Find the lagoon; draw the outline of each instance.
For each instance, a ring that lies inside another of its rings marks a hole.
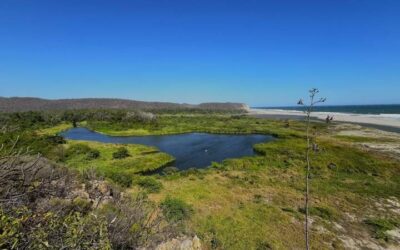
[[[266,142],[274,140],[274,137],[269,135],[251,134],[236,135],[227,134],[191,133],[168,135],[134,136],[109,136],[84,128],[74,128],[59,134],[66,139],[75,140],[80,140],[93,141],[105,143],[126,144],[140,144],[157,147],[160,150],[171,155],[177,160],[172,164],[180,170],[185,170],[191,168],[204,168],[210,166],[212,162],[220,162],[228,158],[237,158],[245,156],[251,156],[255,154],[253,147],[254,144]]]

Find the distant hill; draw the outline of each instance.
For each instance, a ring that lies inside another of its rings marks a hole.
[[[129,109],[152,110],[165,110],[188,109],[199,109],[221,111],[245,111],[249,108],[246,104],[238,103],[202,103],[197,105],[162,102],[151,102],[139,101],[124,99],[98,98],[65,99],[61,99],[53,100],[28,97],[12,97],[8,98],[4,97],[0,97],[0,112],[38,111],[51,110],[85,109]]]

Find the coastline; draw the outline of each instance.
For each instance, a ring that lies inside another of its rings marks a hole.
[[[386,115],[353,114],[348,113],[330,112],[314,112],[311,117],[317,120],[324,121],[328,115],[333,117],[333,122],[339,122],[356,124],[361,125],[367,127],[374,128],[386,131],[400,133],[400,119],[394,116]],[[304,119],[304,114],[302,111],[290,110],[268,109],[249,109],[249,115],[262,118],[288,119],[292,119],[299,120]]]

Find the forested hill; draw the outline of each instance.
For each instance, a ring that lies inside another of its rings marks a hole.
[[[197,105],[162,102],[148,102],[123,99],[95,98],[69,99],[63,99],[53,100],[28,97],[12,97],[10,98],[0,97],[0,112],[12,112],[31,111],[54,110],[81,109],[129,109],[152,110],[169,110],[190,109],[194,109],[230,111],[246,111],[248,107],[244,104],[240,103],[202,103]]]

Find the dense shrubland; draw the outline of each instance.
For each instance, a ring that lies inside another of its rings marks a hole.
[[[0,163],[0,247],[6,249],[43,249],[49,247],[53,249],[110,249],[135,249],[139,247],[153,247],[161,242],[172,238],[186,232],[181,222],[166,220],[163,214],[164,209],[158,208],[156,204],[148,200],[145,193],[139,193],[133,196],[124,196],[118,188],[109,184],[92,172],[86,172],[82,175],[53,163],[40,156],[34,157],[27,154],[3,148]]]
[[[148,102],[123,99],[101,98],[60,99],[54,100],[26,97],[9,97],[11,98],[0,97],[0,112],[18,112],[32,110],[38,111],[61,110],[96,109],[100,108],[105,109],[123,110],[127,109],[132,110],[139,110],[163,112],[211,112],[245,112],[247,108],[244,104],[238,103],[202,103],[197,105],[160,102]]]

